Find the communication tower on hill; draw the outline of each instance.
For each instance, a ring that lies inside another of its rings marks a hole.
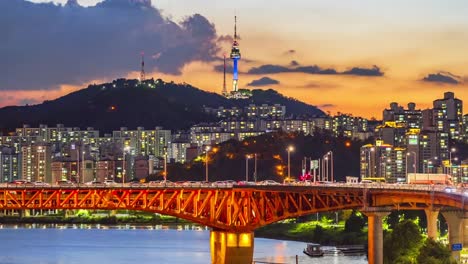
[[[145,65],[144,62],[144,52],[141,52],[141,67],[140,78],[140,82],[144,81],[146,79],[144,65]]]

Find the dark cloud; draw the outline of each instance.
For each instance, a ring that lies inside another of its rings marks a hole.
[[[318,66],[314,65],[310,66],[296,66],[299,65],[296,61],[292,61],[289,67],[285,66],[277,65],[273,65],[269,64],[251,68],[248,72],[250,74],[265,74],[286,73],[295,72],[299,73],[318,74],[338,74],[337,70],[331,69],[323,69]]]
[[[427,76],[422,79],[422,81],[429,82],[434,82],[450,84],[459,84],[461,80],[461,77],[450,73],[451,72],[441,72],[433,74],[428,74]]]
[[[296,50],[292,49],[290,49],[286,51],[285,50],[284,55],[294,55],[296,52]]]
[[[323,105],[318,105],[319,108],[332,108],[337,106],[334,104],[321,104]]]
[[[262,65],[258,67],[254,67],[248,70],[247,74],[272,74],[289,72],[293,72],[292,69],[289,68],[284,66],[278,65],[266,64],[268,65]]]
[[[255,80],[246,85],[251,86],[260,86],[275,85],[280,83],[280,82],[274,79],[267,77],[262,77],[262,78]]]
[[[365,76],[383,76],[384,74],[380,69],[379,67],[374,65],[372,68],[365,68],[355,67],[350,70],[343,72],[342,74],[348,75]]]
[[[299,72],[313,74],[337,74],[337,71],[333,69],[322,69],[319,67],[315,65],[311,66],[304,66],[298,67],[293,70],[295,72]]]
[[[292,67],[299,66],[300,65],[296,60],[292,60],[289,65]]]
[[[224,68],[224,64],[219,64],[221,65],[216,65],[214,66],[214,70],[217,72],[223,72]],[[226,66],[226,72],[229,73],[233,71],[233,68],[231,64],[229,63],[227,63]]]
[[[232,44],[234,40],[234,37],[233,36],[228,34],[229,35],[223,35],[219,36],[217,40],[219,41],[217,42],[224,42]],[[241,40],[241,38],[238,34],[237,36],[237,40]]]
[[[162,17],[157,9],[151,6],[151,0],[106,0],[92,7],[81,7],[74,0],[63,6],[47,3],[37,4],[21,0],[0,1],[0,10],[4,11],[0,16],[0,38],[7,41],[0,41],[0,53],[3,63],[0,63],[0,90],[12,90],[51,89],[60,84],[76,84],[99,78],[114,78],[139,69],[140,51],[147,53],[146,62],[147,72],[156,69],[165,73],[179,74],[183,66],[193,61],[213,61],[218,50],[217,37],[214,25],[201,15],[192,15],[179,24]]]

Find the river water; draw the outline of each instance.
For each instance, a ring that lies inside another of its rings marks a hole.
[[[171,228],[164,226],[147,226],[141,227],[129,226],[73,225],[37,225],[20,226],[8,225],[0,225],[0,264],[138,264],[209,264],[211,259],[209,245],[210,233],[208,229],[188,225]],[[353,264],[362,264],[367,263],[365,256],[354,257],[338,256],[334,257],[312,258],[306,256],[302,253],[305,243],[270,239],[255,238],[254,251],[254,261],[261,261],[279,263],[295,263],[295,256],[299,255],[299,263],[318,264],[336,264],[340,263]]]

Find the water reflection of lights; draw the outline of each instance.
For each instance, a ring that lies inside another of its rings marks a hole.
[[[90,224],[42,224],[34,223],[32,224],[0,224],[0,229],[22,229],[20,228],[29,229],[92,229],[98,229],[107,230],[111,229],[124,230],[172,230],[185,231],[183,230],[202,232],[211,230],[207,226],[191,225],[132,225],[128,224],[120,225]]]

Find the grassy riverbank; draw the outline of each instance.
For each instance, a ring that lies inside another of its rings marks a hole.
[[[284,221],[282,222],[276,223],[260,228],[255,231],[255,236],[258,237],[289,240],[319,243],[323,245],[340,245],[363,244],[367,244],[367,230],[357,231],[351,231],[345,230],[345,226],[344,223],[332,224],[328,224],[321,221],[309,221],[301,223],[297,223],[293,221]]]
[[[77,210],[71,211],[61,211],[56,214],[40,215],[16,215],[0,216],[0,223],[7,224],[39,223],[48,224],[102,224],[107,225],[130,224],[152,225],[165,224],[172,224],[191,223],[190,221],[170,216],[141,212],[116,211],[112,214],[97,211],[91,212],[87,210]]]

